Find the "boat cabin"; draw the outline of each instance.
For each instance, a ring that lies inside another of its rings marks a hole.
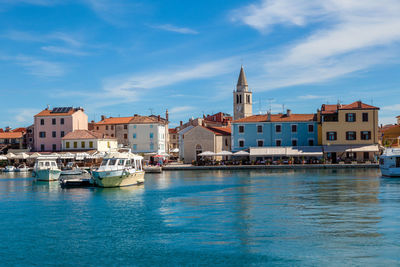
[[[133,168],[138,171],[141,171],[142,169],[142,160],[140,159],[124,159],[112,158],[110,159],[104,159],[101,164],[101,167],[105,168],[110,167],[110,168],[115,167],[118,169],[119,168]]]

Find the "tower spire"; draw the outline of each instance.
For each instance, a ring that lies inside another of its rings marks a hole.
[[[248,91],[248,86],[246,77],[243,66],[242,64],[241,68],[237,84],[237,91]]]

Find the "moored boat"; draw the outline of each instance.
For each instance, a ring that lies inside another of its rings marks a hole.
[[[28,172],[29,170],[29,169],[25,164],[21,164],[23,165],[19,165],[16,169],[16,172]]]
[[[381,172],[383,176],[394,177],[400,177],[400,149],[394,149],[390,148],[385,150],[383,154],[381,156],[379,162]]]
[[[4,172],[15,172],[16,170],[17,169],[13,166],[6,166],[3,171]]]
[[[33,174],[36,179],[40,181],[55,181],[59,179],[61,172],[57,165],[56,158],[54,157],[38,157],[35,164]]]
[[[100,187],[118,187],[136,185],[140,184],[144,182],[144,173],[143,169],[142,164],[143,157],[132,153],[129,151],[127,152],[113,152],[109,153],[105,156],[101,165],[97,170],[92,171],[92,176],[96,185]]]

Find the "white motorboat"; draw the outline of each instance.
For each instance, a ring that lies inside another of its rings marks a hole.
[[[384,152],[380,157],[379,163],[381,172],[383,176],[394,177],[400,177],[400,149],[396,149],[391,148],[384,150]]]
[[[3,171],[6,172],[15,172],[16,170],[17,169],[13,166],[6,166]]]
[[[98,169],[92,172],[92,176],[96,185],[100,187],[118,187],[136,185],[140,184],[144,182],[144,173],[142,165],[143,157],[132,153],[131,154],[130,150],[127,152],[113,152],[109,153],[105,156],[101,165]]]
[[[55,181],[59,179],[61,172],[57,165],[56,158],[54,157],[38,157],[35,164],[33,174],[36,179],[40,181]]]
[[[77,175],[88,174],[88,171],[80,168],[77,164],[73,162],[69,162],[65,168],[62,168],[61,172],[61,176],[66,176]]]
[[[16,169],[16,172],[28,172],[29,170],[29,169],[25,164],[21,164],[23,165],[19,165]]]

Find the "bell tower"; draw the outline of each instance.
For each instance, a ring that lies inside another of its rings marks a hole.
[[[252,92],[248,90],[248,86],[247,81],[243,67],[242,65],[241,68],[237,84],[236,89],[233,93],[233,96],[234,120],[240,119],[252,115]]]

